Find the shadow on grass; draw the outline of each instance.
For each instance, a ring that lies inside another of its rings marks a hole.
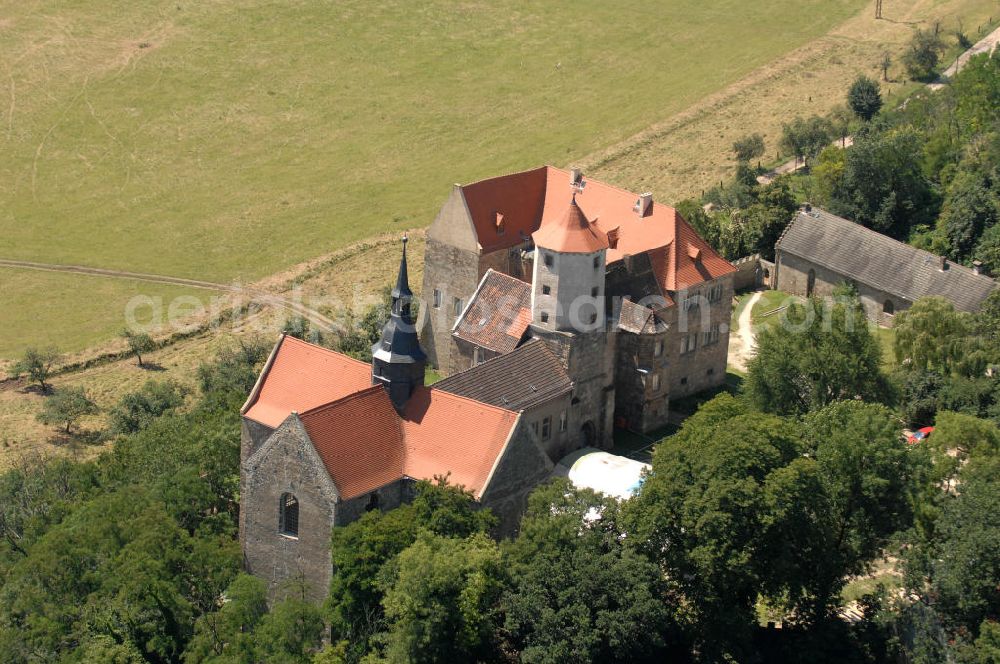
[[[72,450],[77,450],[84,447],[98,445],[103,443],[105,439],[102,431],[98,430],[85,430],[73,431],[68,434],[63,430],[61,430],[49,439],[49,443],[57,447]]]
[[[138,366],[143,370],[151,372],[159,372],[166,371],[166,368],[159,364],[147,361]]]

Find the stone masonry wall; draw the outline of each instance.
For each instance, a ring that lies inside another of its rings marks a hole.
[[[538,446],[530,427],[525,424],[523,417],[517,426],[480,500],[482,505],[492,510],[499,520],[498,536],[512,536],[516,531],[519,520],[527,504],[527,496],[536,486],[548,478],[553,468],[553,464]]]
[[[856,287],[866,316],[871,320],[882,325],[891,326],[894,319],[894,314],[909,308],[912,302],[865,284],[854,281],[849,277],[813,263],[805,259],[779,251],[777,259],[776,289],[794,295],[807,296],[809,276],[809,271],[813,269],[815,276],[813,294],[821,298],[832,297],[835,290],[840,284],[851,282]],[[885,302],[892,302],[893,315],[884,313]]]
[[[242,465],[241,532],[245,568],[250,573],[266,581],[271,599],[280,599],[288,590],[291,583],[301,580],[306,582],[309,600],[320,602],[327,596],[331,569],[330,536],[335,520],[336,489],[297,417],[291,416],[281,425],[264,445]],[[279,533],[280,501],[284,493],[292,493],[299,502],[298,537],[290,537]]]
[[[670,389],[668,364],[670,337],[667,332],[643,335],[619,331],[616,358],[615,389],[615,416],[619,426],[645,433],[667,425],[668,421]],[[655,373],[660,375],[659,389],[654,389],[652,377]],[[657,340],[663,344],[661,354],[656,357],[655,348]],[[644,377],[639,368],[650,370]]]
[[[722,285],[721,297],[715,302],[710,304],[702,300],[700,305],[685,312],[681,294],[676,295],[677,304],[667,310],[670,316],[670,333],[665,353],[668,357],[669,392],[670,398],[674,399],[720,386],[725,382],[733,295],[733,278],[731,274],[700,284],[689,291],[688,295],[700,294],[706,298],[714,285]],[[681,352],[684,335],[697,335],[696,349],[690,352]],[[704,334],[715,325],[719,326],[718,342],[705,344]]]
[[[531,336],[542,339],[563,363],[574,385],[569,416],[569,436],[577,435],[577,442],[569,445],[571,451],[588,444],[608,450],[612,445],[614,406],[613,364],[614,360],[614,332],[603,330],[586,333],[570,333],[545,330],[532,325]],[[592,441],[586,441],[585,427],[589,424],[593,429],[594,436]]]
[[[433,366],[447,370],[449,363],[448,356],[451,346],[451,331],[456,319],[454,302],[455,298],[462,300],[462,308],[467,305],[480,280],[479,257],[476,252],[458,248],[429,237],[426,242],[422,297],[425,305],[421,308],[422,325],[421,344]],[[434,307],[434,289],[441,292],[440,306]]]

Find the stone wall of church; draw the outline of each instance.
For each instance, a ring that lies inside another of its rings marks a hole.
[[[309,600],[320,602],[327,596],[330,577],[330,533],[335,521],[336,488],[297,419],[289,418],[272,436],[241,468],[241,541],[246,571],[267,581],[271,599],[281,599],[296,583],[305,582]],[[294,495],[299,505],[298,535],[294,537],[280,533],[280,520],[282,496],[287,493]]]
[[[539,484],[547,480],[553,468],[553,464],[540,448],[534,435],[522,416],[521,420],[508,442],[507,448],[501,457],[480,500],[481,505],[490,509],[500,519],[496,535],[503,537],[511,536],[516,533],[520,518],[526,508],[528,495]]]
[[[455,300],[459,299],[462,310],[474,292],[481,277],[478,252],[457,248],[428,236],[426,241],[421,313],[422,323],[421,344],[432,366],[444,369],[449,365],[448,356],[451,346],[451,330],[457,318]],[[435,290],[439,293],[439,305],[435,307]]]
[[[336,507],[335,520],[335,526],[342,526],[350,524],[360,518],[369,511],[377,509],[384,511],[391,510],[413,499],[413,480],[403,478],[372,491],[351,499],[341,501]]]
[[[643,335],[619,331],[617,339],[615,382],[615,414],[617,426],[646,433],[667,425],[669,410],[669,390],[670,380],[668,362],[669,336],[667,332]],[[662,351],[658,357],[655,351],[657,342],[662,343]],[[655,384],[653,375],[659,375],[659,385]],[[644,369],[648,372],[643,374],[639,369]]]
[[[476,345],[455,337],[451,335],[450,342],[450,350],[447,362],[440,367],[441,371],[446,375],[450,375],[470,368],[474,365],[473,361],[475,353]],[[500,354],[494,351],[487,349],[482,349],[482,362],[499,356]]]
[[[906,309],[913,305],[909,301],[866,284],[855,281],[849,276],[841,274],[800,257],[779,251],[776,260],[776,280],[775,289],[791,294],[806,297],[809,293],[809,272],[813,272],[815,276],[812,294],[820,298],[832,297],[837,287],[845,283],[853,283],[858,292],[866,316],[871,320],[882,325],[891,326],[894,320],[894,314]],[[886,312],[887,307],[892,312]]]

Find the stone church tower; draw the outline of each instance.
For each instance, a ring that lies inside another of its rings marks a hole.
[[[384,386],[396,410],[401,414],[416,388],[423,385],[427,358],[419,343],[415,322],[411,308],[414,295],[409,287],[406,253],[407,239],[404,235],[402,256],[396,285],[392,291],[392,306],[390,318],[383,329],[381,340],[372,346],[372,383]]]

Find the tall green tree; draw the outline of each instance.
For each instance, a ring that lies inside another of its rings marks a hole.
[[[617,517],[618,502],[588,490],[575,489],[565,480],[556,480],[533,491],[518,537],[505,548],[505,564],[511,583],[503,598],[504,628],[521,661],[528,663],[663,661],[676,635],[671,626],[677,606],[671,606],[666,584],[656,565],[630,543],[632,538],[623,533]]]
[[[733,152],[738,162],[746,163],[758,158],[764,154],[765,148],[764,137],[758,133],[742,136],[733,143]]]
[[[922,170],[924,136],[910,126],[881,131],[877,128],[858,133],[852,146],[847,149],[842,175],[832,188],[830,203],[831,211],[877,231],[904,239],[914,226],[930,223],[936,216],[937,202],[931,186]]]
[[[793,155],[808,165],[809,159],[816,156],[831,140],[831,129],[829,123],[825,118],[815,115],[808,118],[797,117],[790,122],[782,125],[782,133],[779,145],[783,151]]]
[[[131,353],[135,356],[140,367],[144,366],[143,361],[142,354],[150,352],[156,348],[156,344],[150,335],[144,332],[137,331],[127,328],[122,331],[120,335],[125,341]]]
[[[830,615],[847,577],[862,574],[886,546],[891,535],[910,526],[913,516],[913,503],[926,469],[901,439],[899,423],[895,414],[883,406],[851,400],[837,402],[807,416],[804,423],[808,456],[815,461],[823,509],[813,515],[822,554],[804,561],[805,586],[810,593],[801,613],[819,618]]]
[[[795,524],[776,517],[770,486],[776,474],[800,456],[801,440],[796,423],[754,411],[732,397],[724,394],[703,405],[674,436],[664,439],[654,450],[652,469],[638,496],[626,504],[626,532],[660,566],[670,590],[682,608],[677,616],[708,661],[730,657],[740,661],[749,654],[751,631],[757,623],[755,605],[759,594],[782,595],[790,579],[785,565],[776,564],[772,554],[793,536]]]
[[[140,390],[125,394],[111,410],[109,414],[109,432],[116,435],[138,432],[148,426],[155,418],[174,411],[184,404],[187,388],[171,381],[151,381],[146,382]]]
[[[967,359],[968,338],[974,321],[969,314],[955,310],[953,303],[942,297],[933,296],[918,299],[910,308],[897,314],[894,323],[894,352],[898,363],[906,369],[917,371],[935,370],[946,375],[958,371]]]
[[[881,368],[881,349],[869,326],[857,296],[842,290],[837,299],[828,301],[812,298],[803,304],[793,303],[789,305],[786,316],[775,326],[764,330],[757,337],[757,352],[749,364],[744,389],[749,401],[763,411],[786,415],[799,414],[818,409],[839,400],[860,398],[867,401],[878,402],[892,399],[891,384]]]
[[[864,75],[860,75],[854,81],[848,91],[847,98],[848,104],[856,117],[867,122],[877,115],[882,106],[882,100],[878,82]]]
[[[990,190],[989,184],[979,172],[961,172],[951,181],[938,222],[939,227],[947,239],[950,257],[956,260],[965,260],[975,249],[985,229],[998,224],[1000,220],[1000,202],[994,192]]]
[[[387,622],[384,653],[385,661],[401,663],[447,663],[465,661],[485,661],[495,657],[495,608],[504,584],[499,548],[486,534],[475,534],[466,539],[443,537],[423,531],[416,541],[395,558],[385,571],[383,604]]]
[[[382,568],[413,543],[422,529],[441,536],[464,538],[476,533],[485,533],[496,524],[495,519],[489,511],[477,509],[471,495],[461,488],[447,485],[445,477],[418,483],[414,500],[408,504],[387,512],[373,511],[347,526],[335,528],[332,533],[331,548],[333,572],[326,608],[326,613],[338,638],[349,640],[354,650],[363,652],[368,648],[371,637],[384,628],[384,615],[382,607],[384,588],[378,577]]]
[[[933,78],[940,54],[944,47],[940,38],[935,31],[918,29],[914,34],[903,57],[903,62],[911,79],[924,81]]]

